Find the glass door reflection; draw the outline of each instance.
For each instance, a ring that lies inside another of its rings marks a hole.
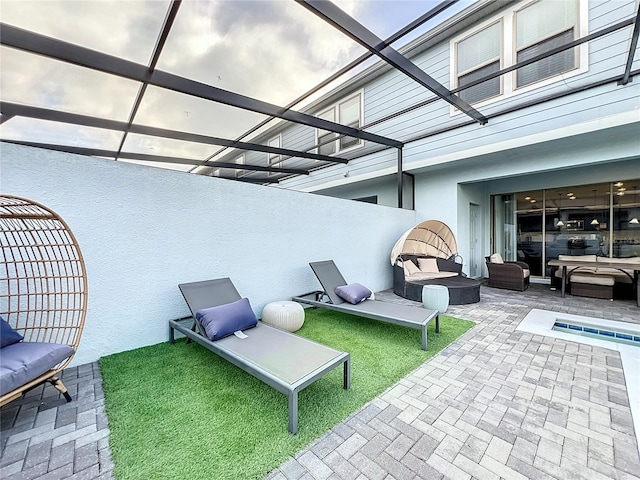
[[[543,211],[544,199],[542,190],[526,192],[516,194],[517,201],[516,218],[518,234],[517,255],[517,260],[525,262],[529,265],[530,274],[534,276],[542,276],[543,242],[544,237],[543,222]]]

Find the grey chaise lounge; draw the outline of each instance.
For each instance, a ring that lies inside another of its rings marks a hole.
[[[350,355],[321,344],[259,322],[255,327],[244,331],[246,338],[242,339],[235,335],[231,335],[216,341],[209,340],[201,324],[196,319],[196,312],[202,309],[230,303],[242,299],[229,277],[212,280],[181,284],[179,287],[194,317],[169,321],[169,342],[173,343],[176,330],[287,396],[289,413],[289,432],[295,434],[298,430],[298,392],[340,365],[344,366],[343,381],[345,390],[350,388]]]
[[[310,265],[322,287],[323,291],[310,292],[293,298],[294,301],[314,306],[342,312],[422,330],[422,349],[427,351],[427,327],[430,322],[435,319],[436,332],[440,332],[439,312],[435,310],[367,299],[359,304],[351,304],[346,302],[335,293],[335,287],[347,285],[347,283],[335,264],[331,259],[326,261],[311,262]]]

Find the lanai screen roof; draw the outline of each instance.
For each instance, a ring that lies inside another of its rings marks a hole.
[[[403,141],[374,134],[369,126],[345,126],[307,113],[313,103],[348,79],[370,68],[375,62],[384,62],[420,84],[431,97],[424,102],[446,101],[465,113],[467,122],[485,124],[489,119],[459,98],[456,90],[450,91],[400,53],[403,44],[431,30],[466,7],[501,2],[381,0],[368,2],[300,0],[227,1],[131,0],[51,2],[47,1],[1,0],[0,141],[207,174],[217,174],[244,181],[272,183],[330,165],[348,162],[349,158],[319,155],[316,144],[302,152],[251,141],[283,120],[360,139],[401,152]],[[637,16],[609,28],[613,31],[627,27],[632,39],[628,59],[621,59],[624,82],[628,81],[638,36]],[[258,151],[266,155],[278,155],[279,163],[261,162],[238,164],[228,161],[231,152]],[[586,38],[558,48],[568,49],[590,38]],[[558,47],[542,56],[557,53]]]

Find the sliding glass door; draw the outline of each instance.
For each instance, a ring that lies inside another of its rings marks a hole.
[[[492,252],[500,253],[505,260],[517,260],[526,262],[529,266],[532,276],[546,277],[551,274],[546,262],[561,255],[594,255],[619,258],[640,256],[640,179],[604,183],[494,195],[492,199]]]
[[[612,209],[611,236],[612,256],[621,258],[632,257],[640,257],[640,180],[635,180],[624,182],[619,182],[614,185],[612,196]]]
[[[517,260],[528,263],[531,275],[538,276],[542,275],[542,260],[543,256],[545,232],[543,222],[544,191],[538,190],[516,194],[517,206],[516,217],[518,233],[517,240]]]
[[[505,195],[497,195],[493,197],[493,214],[494,222],[493,251],[501,254],[505,261],[511,261],[516,260],[517,241],[516,238],[516,203],[514,194],[509,194]]]

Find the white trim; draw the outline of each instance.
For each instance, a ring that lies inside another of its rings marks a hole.
[[[280,154],[275,154],[267,153],[267,166],[271,166],[276,165],[281,166],[282,158]],[[267,145],[270,147],[282,148],[282,132],[268,139]],[[279,174],[277,172],[268,172],[268,177]],[[277,141],[277,145],[273,144],[275,140]]]
[[[342,178],[337,180],[333,180],[325,183],[308,187],[297,189],[298,191],[311,193],[312,192],[329,188],[347,185],[396,173],[398,169],[395,167],[390,167],[388,168],[354,176],[349,175],[349,177]]]
[[[316,115],[317,117],[322,119],[331,121],[336,123],[336,104],[335,104],[320,111]],[[315,145],[318,145],[319,141],[320,133],[321,129],[316,128],[314,131],[315,135]],[[337,144],[337,140],[333,140],[334,147],[334,151],[332,154],[336,154],[338,146]],[[324,115],[329,112],[332,112],[332,118],[330,119],[325,118]],[[326,132],[326,134],[338,135],[333,132],[322,130],[322,132]],[[321,154],[320,147],[315,148],[317,154]],[[325,144],[330,146],[330,143]]]
[[[320,119],[322,114],[324,114],[330,111],[333,111],[333,122],[342,124],[340,117],[339,119],[340,109],[340,105],[356,97],[359,97],[359,126],[364,125],[364,89],[360,89],[342,98],[331,105],[319,111],[316,115]],[[359,138],[357,144],[344,149],[340,149],[340,140],[336,138],[334,145],[335,151],[330,155],[335,155],[347,152],[364,146],[364,141]],[[315,144],[318,145],[318,133],[320,129],[315,128]],[[316,153],[320,153],[319,148],[316,148]]]
[[[540,0],[536,0],[532,2],[522,2],[513,6],[497,15],[491,17],[481,23],[474,28],[455,37],[450,40],[450,84],[457,87],[458,75],[456,61],[456,52],[458,42],[488,27],[498,20],[502,20],[502,38],[501,68],[505,68],[514,64],[516,59],[515,30],[515,13]],[[500,101],[574,77],[588,71],[589,50],[588,41],[574,48],[578,50],[576,56],[577,64],[576,68],[548,78],[517,88],[515,78],[517,71],[500,76],[501,82],[501,94],[473,104],[474,108],[480,108],[495,102]],[[589,0],[574,0],[577,4],[576,37],[581,38],[588,35],[588,14]],[[450,105],[449,112],[451,117],[455,117],[464,113]]]
[[[246,163],[245,155],[244,153],[234,158],[234,163],[238,165],[245,165]],[[238,169],[234,171],[234,177],[237,178],[241,176],[246,172],[242,169]]]
[[[362,90],[348,96],[336,103],[336,108],[338,123],[345,125],[347,124],[342,119],[340,115],[341,111],[341,106],[352,100],[357,98],[358,102],[358,124],[357,128],[364,124],[364,95]],[[337,139],[337,152],[342,153],[364,146],[363,140],[355,138],[356,142],[354,145],[345,148],[341,148],[341,143],[342,139]]]
[[[499,24],[500,36],[500,50],[497,58],[499,61],[499,69],[502,69],[506,63],[504,39],[505,37],[505,19],[501,17],[493,17],[490,21],[482,23],[480,28],[477,28],[459,35],[450,41],[450,83],[456,89],[459,85],[458,83],[459,77],[476,70],[491,63],[495,62],[495,58],[475,66],[471,69],[467,69],[466,71],[458,72],[457,66],[458,60],[458,46],[462,41],[466,40],[482,31],[491,27],[496,24]],[[504,74],[498,77],[500,85],[500,91],[498,94],[476,103],[474,105],[482,105],[493,99],[502,97],[505,91]],[[461,113],[456,109],[451,106],[450,111]]]
[[[564,127],[504,141],[480,146],[465,150],[457,151],[423,160],[413,161],[409,164],[404,165],[404,172],[411,172],[423,168],[440,164],[453,162],[464,159],[514,149],[520,147],[542,143],[558,139],[601,130],[614,127],[629,125],[635,123],[640,124],[640,116],[637,110],[630,111]],[[341,186],[390,175],[397,173],[397,167],[394,166],[360,175],[351,176],[300,189],[298,191],[311,192]]]
[[[282,133],[279,133],[268,140],[267,144],[269,147],[282,148]],[[279,154],[275,154],[267,153],[267,164],[270,166],[276,163],[280,163],[281,155]],[[277,145],[273,145],[275,139],[277,141]]]

